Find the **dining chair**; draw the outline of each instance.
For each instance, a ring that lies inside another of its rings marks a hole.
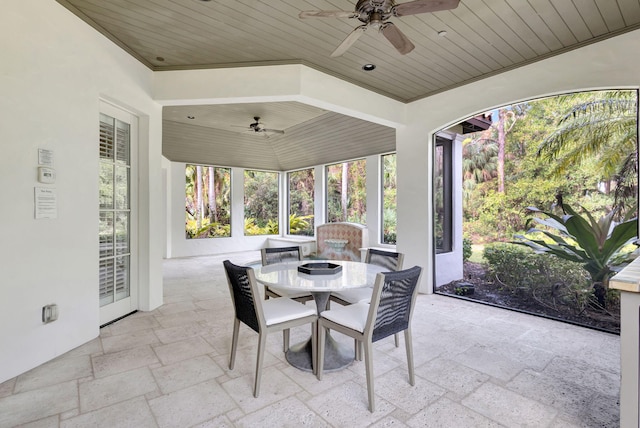
[[[302,251],[300,246],[289,246],[291,247],[268,248],[261,248],[261,260],[263,266],[278,263],[295,261],[299,261],[303,260],[302,255]],[[277,290],[265,285],[265,299],[272,297],[288,297],[299,302],[303,303],[307,301],[314,300],[310,293],[287,293],[281,290]]]
[[[235,313],[229,368],[233,370],[235,363],[239,333],[240,323],[243,323],[253,330],[258,333],[258,344],[255,379],[253,391],[255,398],[259,395],[260,383],[267,333],[281,331],[288,331],[290,328],[312,323],[312,356],[317,344],[316,338],[317,314],[316,309],[305,305],[285,297],[261,300],[258,286],[253,269],[249,267],[236,265],[226,259],[223,263],[225,270]],[[313,365],[315,368],[316,362],[314,357]]]
[[[415,382],[411,329],[411,320],[420,276],[423,269],[417,265],[409,269],[393,272],[377,273],[370,304],[362,302],[346,306],[339,306],[321,313],[318,319],[318,336],[316,340],[318,347],[317,367],[316,374],[318,379],[322,381],[323,371],[325,346],[324,342],[327,329],[347,335],[364,344],[364,356],[368,394],[369,410],[374,413],[375,409],[373,374],[373,343],[393,334],[404,332],[409,378],[409,383],[413,386]]]
[[[261,249],[261,260],[263,266],[278,263],[303,260],[301,246],[288,246],[290,247],[264,248]],[[266,285],[264,287],[265,295],[265,299],[273,298],[286,297],[290,298],[301,303],[313,300],[313,296],[309,293],[301,292],[297,293],[293,292],[287,292],[283,290],[277,290]],[[283,330],[283,348],[286,353],[289,347],[289,334],[288,330]]]
[[[365,262],[386,268],[390,271],[396,271],[401,270],[403,266],[404,254],[402,253],[369,248],[366,253]],[[373,287],[365,287],[343,290],[332,293],[331,300],[342,305],[348,305],[362,302],[369,303],[371,299]],[[394,335],[395,346],[399,348],[399,334]],[[359,347],[356,343],[356,358],[360,359]]]

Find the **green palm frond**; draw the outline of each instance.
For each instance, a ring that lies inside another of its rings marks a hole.
[[[595,98],[586,99],[584,94],[562,97],[563,100],[570,100],[574,105],[557,120],[557,129],[543,140],[538,147],[537,155],[547,160],[556,162],[555,174],[565,174],[573,165],[594,157],[600,158],[599,168],[601,168],[603,177],[610,177],[616,173],[624,156],[634,150],[637,141],[636,120],[637,103],[634,91],[609,91],[596,93]]]

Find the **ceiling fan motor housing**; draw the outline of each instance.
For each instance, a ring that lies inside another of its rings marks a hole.
[[[359,15],[358,19],[365,24],[370,22],[383,21],[387,19],[391,16],[391,9],[395,4],[395,0],[359,0],[355,9]]]

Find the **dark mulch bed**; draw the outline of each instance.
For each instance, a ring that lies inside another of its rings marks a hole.
[[[589,307],[579,313],[574,309],[565,305],[544,305],[535,300],[524,295],[514,294],[502,289],[500,285],[493,282],[486,273],[483,264],[464,262],[464,280],[455,281],[437,288],[437,293],[485,303],[504,308],[511,309],[575,324],[612,333],[619,334],[620,326],[619,306],[607,308],[607,311]],[[471,283],[474,287],[473,293],[462,296],[456,295],[456,288],[460,288],[460,283]]]

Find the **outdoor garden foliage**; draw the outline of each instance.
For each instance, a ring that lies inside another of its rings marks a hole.
[[[578,314],[584,311],[592,295],[591,283],[586,272],[579,263],[565,260],[546,254],[537,254],[533,251],[513,244],[503,243],[496,243],[485,246],[483,257],[487,262],[490,278],[498,284],[504,292],[531,299],[540,304],[557,310],[562,306],[569,308],[573,313]]]
[[[486,131],[470,135],[463,143],[463,171],[464,223],[465,235],[471,237],[476,244],[511,240],[514,234],[526,231],[527,207],[533,206],[550,210],[557,194],[564,194],[564,202],[574,206],[581,206],[598,217],[617,207],[617,214],[623,216],[630,211],[636,211],[637,165],[635,107],[636,91],[599,91],[537,100],[496,110],[494,122],[508,119],[502,138],[498,135],[497,124]],[[500,188],[499,173],[502,169],[504,176],[504,186]],[[500,146],[504,147],[504,158],[499,158]],[[498,115],[499,110],[508,110],[511,114]]]
[[[624,256],[620,254],[635,249],[626,245],[635,238],[637,231],[638,156],[637,147],[637,91],[594,91],[547,98],[499,108],[492,112],[492,125],[486,131],[470,134],[463,144],[463,233],[477,245],[485,245],[484,265],[490,279],[506,294],[523,296],[545,307],[570,307],[573,314],[583,314],[596,307],[605,312],[616,310],[617,294],[607,288],[609,278],[613,276]],[[526,233],[519,246],[499,243],[509,242]],[[535,222],[538,228],[530,230],[529,222]],[[579,214],[570,207],[581,207]]]

